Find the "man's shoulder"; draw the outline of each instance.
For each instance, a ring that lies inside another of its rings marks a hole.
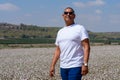
[[[65,28],[63,27],[58,30],[58,34]]]
[[[75,24],[75,26],[77,26],[79,28],[85,27],[83,25],[79,24]]]
[[[77,24],[73,25],[76,27],[74,28],[80,30],[85,29],[83,25]]]

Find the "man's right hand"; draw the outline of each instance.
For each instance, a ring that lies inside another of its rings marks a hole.
[[[50,70],[49,75],[50,77],[54,77],[55,72],[55,68],[53,67],[51,67]]]

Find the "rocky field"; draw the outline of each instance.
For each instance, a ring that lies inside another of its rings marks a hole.
[[[49,75],[49,69],[51,61],[55,48],[19,48],[15,49],[0,49],[0,80],[62,80],[60,79],[59,68],[59,60],[56,66],[56,74],[54,78],[50,78]],[[120,45],[113,45],[111,46],[91,46],[91,52],[89,64],[89,74],[88,74],[85,76],[83,76],[83,80],[120,80]]]

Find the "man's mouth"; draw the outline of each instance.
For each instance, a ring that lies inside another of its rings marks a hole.
[[[68,19],[71,19],[71,17],[69,16],[65,17]]]

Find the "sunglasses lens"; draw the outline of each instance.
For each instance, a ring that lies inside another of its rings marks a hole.
[[[74,13],[72,12],[64,12],[64,14],[68,14],[69,13],[71,15]]]
[[[68,14],[68,12],[64,12],[64,14]]]

